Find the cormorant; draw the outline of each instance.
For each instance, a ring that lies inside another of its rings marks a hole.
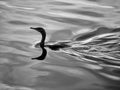
[[[39,46],[42,48],[42,55],[41,56],[36,58],[31,58],[34,59],[43,60],[46,56],[47,52],[45,48],[43,47],[47,47],[51,49],[52,50],[59,50],[61,48],[69,47],[69,45],[68,45],[64,42],[59,42],[51,45],[49,44],[45,44],[46,34],[45,30],[43,28],[39,27],[35,28],[31,27],[30,29],[36,30],[37,31],[41,33],[42,37],[41,41],[35,45],[36,47]]]
[[[44,29],[40,27],[35,28],[31,27],[32,28],[29,28],[37,31],[41,33],[42,37],[41,41],[39,42],[41,43],[37,43],[41,46],[39,47],[44,47],[46,37],[46,33]]]
[[[40,27],[36,28],[31,27],[30,29],[36,30],[37,31],[41,33],[42,37],[41,41],[42,42],[38,43],[42,50],[42,52],[41,56],[35,58],[31,58],[33,59],[44,60],[47,54],[47,52],[45,48],[44,47],[46,37],[46,33],[44,29]]]

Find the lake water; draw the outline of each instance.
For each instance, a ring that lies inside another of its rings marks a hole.
[[[112,6],[112,5],[99,4],[97,0],[91,0],[87,1],[83,0],[26,0],[0,0],[0,90],[120,90],[120,51],[120,44],[119,46],[120,38],[120,34],[119,29],[113,30],[112,28],[119,26],[120,22],[119,20],[120,16],[119,6],[117,8],[117,4]],[[47,37],[46,41],[48,44],[51,43],[69,41],[69,45],[72,47],[62,49],[58,51],[51,50],[47,47],[46,49],[48,53],[45,59],[41,61],[39,60],[30,59],[39,56],[42,52],[41,48],[34,48],[35,43],[41,40],[41,34],[29,28],[31,27],[43,27],[47,33]],[[104,26],[110,27],[105,29]]]

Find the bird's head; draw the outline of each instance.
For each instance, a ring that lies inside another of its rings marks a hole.
[[[36,27],[36,28],[31,27],[29,28],[37,31],[41,33],[41,34],[45,34],[46,33],[44,29],[40,27]]]

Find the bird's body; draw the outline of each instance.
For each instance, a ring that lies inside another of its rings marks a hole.
[[[69,47],[69,45],[68,45],[64,42],[60,42],[52,44],[45,44],[46,34],[45,30],[44,29],[40,27],[36,28],[32,28],[31,26],[31,29],[35,30],[41,33],[42,37],[41,41],[35,45],[35,47],[39,47],[42,48],[42,52],[43,52],[41,56],[36,58],[32,58],[35,59],[43,60],[44,59],[47,53],[46,49],[44,48],[46,47],[52,50],[56,50],[54,51],[61,49],[62,48]]]
[[[44,47],[46,37],[46,33],[44,29],[39,27],[37,28],[32,28],[31,26],[31,29],[35,30],[41,33],[42,37],[41,42],[36,44],[39,45],[41,47],[42,51],[42,52],[41,56],[35,58],[31,58],[33,59],[44,60],[47,54],[47,52],[45,48]]]
[[[51,49],[52,50],[58,50],[62,48],[69,47],[69,45],[68,45],[63,42],[60,42],[52,45],[48,44],[44,46],[47,47]]]

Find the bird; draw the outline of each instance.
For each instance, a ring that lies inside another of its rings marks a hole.
[[[35,28],[31,27],[29,28],[37,31],[41,33],[42,37],[41,41],[36,44],[35,47],[40,47],[42,49],[42,53],[41,56],[40,56],[36,58],[31,58],[33,59],[37,59],[41,60],[45,59],[45,58],[47,54],[47,50],[44,48],[46,47],[52,50],[56,50],[54,51],[61,49],[61,48],[70,47],[69,45],[68,45],[64,42],[59,42],[51,44],[47,43],[48,44],[44,44],[47,42],[45,42],[46,36],[46,32],[44,28],[40,27]],[[68,43],[68,42],[67,41],[67,43]]]
[[[29,28],[37,31],[41,33],[42,37],[41,41],[38,43],[36,44],[39,44],[40,47],[44,47],[46,37],[46,33],[44,29],[40,27],[35,28],[31,27]]]
[[[31,27],[29,28],[37,31],[41,33],[42,37],[41,41],[38,43],[37,44],[41,47],[42,51],[42,53],[39,57],[33,58],[31,59],[34,60],[35,59],[40,60],[44,60],[47,54],[47,51],[44,47],[46,37],[46,33],[44,29],[40,27],[35,28]]]

